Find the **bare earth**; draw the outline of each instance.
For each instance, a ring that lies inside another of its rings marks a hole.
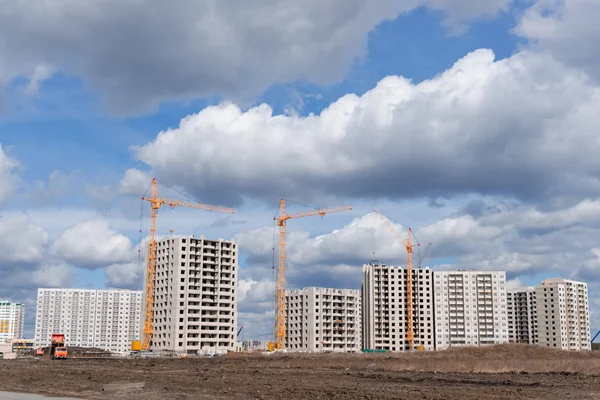
[[[600,352],[571,353],[534,348],[527,346],[499,346],[492,349],[468,349],[429,353],[362,355],[307,355],[283,354],[274,355],[238,354],[214,358],[165,359],[43,360],[0,360],[0,391],[24,392],[92,399],[322,399],[474,399],[600,399]]]

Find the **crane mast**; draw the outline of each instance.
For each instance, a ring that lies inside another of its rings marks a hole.
[[[421,245],[419,244],[412,244],[411,237],[412,230],[408,227],[407,237],[405,240],[407,266],[406,289],[407,327],[407,337],[410,351],[414,350],[414,334],[413,311],[413,285],[412,278],[413,262],[412,258],[413,252],[413,247]],[[394,228],[387,218],[376,210],[373,210],[382,220],[391,232],[397,237],[399,241],[403,240],[401,236]],[[419,260],[419,266],[420,264],[421,260]]]
[[[156,265],[156,222],[159,209],[163,205],[168,205],[172,208],[177,207],[184,207],[200,209],[212,211],[234,213],[234,209],[224,207],[192,202],[187,202],[179,200],[167,200],[158,197],[157,180],[153,177],[152,184],[152,197],[142,197],[142,200],[150,202],[150,233],[147,258],[146,285],[146,307],[143,334],[142,350],[148,350],[152,339],[153,329],[155,290],[154,286]]]
[[[351,205],[347,205],[333,208],[322,209],[306,212],[301,212],[293,214],[287,214],[285,211],[285,199],[280,199],[280,216],[275,218],[279,229],[279,258],[276,279],[276,327],[275,331],[276,335],[276,350],[283,350],[285,346],[286,330],[285,310],[286,270],[286,223],[289,219],[305,217],[318,215],[322,217],[328,213],[337,212],[347,210],[352,210]]]
[[[411,242],[411,228],[408,228],[408,231],[406,241],[407,263],[407,272],[406,285],[407,301],[406,299],[407,307],[407,315],[408,321],[407,332],[407,336],[409,347],[409,351],[412,351],[414,348],[414,339],[413,316],[413,291],[412,274],[413,266],[412,262],[413,246]]]

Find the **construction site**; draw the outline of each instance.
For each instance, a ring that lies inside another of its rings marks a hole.
[[[558,400],[579,399],[598,399],[600,395],[600,352],[567,352],[523,345],[507,345],[484,348],[467,348],[437,352],[425,352],[378,354],[324,354],[314,355],[294,353],[265,355],[236,353],[214,358],[204,357],[140,359],[72,359],[57,361],[37,361],[33,359],[0,360],[0,391],[23,392],[88,399],[238,399],[242,400],[259,399],[459,399],[505,399],[509,398]]]
[[[590,349],[589,314],[577,343],[564,346],[509,344],[504,272],[459,271],[455,273],[433,271],[420,267],[432,243],[421,249],[410,228],[402,236],[387,217],[374,210],[405,250],[398,257],[404,268],[388,267],[374,260],[364,265],[362,290],[321,288],[289,289],[286,280],[287,258],[286,228],[288,220],[350,210],[350,205],[289,214],[282,198],[275,221],[279,233],[277,262],[273,257],[275,280],[272,338],[262,341],[240,340],[244,326],[238,326],[236,294],[239,251],[235,242],[186,236],[157,238],[157,215],[161,206],[187,207],[233,214],[231,208],[160,198],[157,180],[151,181],[152,195],[141,199],[150,203],[150,227],[146,258],[139,254],[145,268],[145,292],[99,292],[74,289],[39,290],[37,326],[36,348],[11,359],[0,360],[0,390],[89,399],[283,399],[329,398],[342,399],[499,399],[511,398],[578,399],[600,399],[599,383],[600,351],[563,351]],[[58,333],[39,311],[52,316],[50,304],[65,304],[78,308],[80,320],[96,320],[98,337],[81,337],[75,330]],[[469,302],[470,286],[477,311],[473,313],[474,332],[466,328],[471,320],[460,304]],[[100,314],[80,316],[83,305],[95,302]],[[116,337],[118,314],[130,331]],[[122,343],[109,352],[94,343],[109,346],[111,341]],[[584,299],[587,310],[587,291],[573,295]],[[304,312],[307,307],[318,311],[315,315]],[[441,297],[441,287],[452,288]],[[519,331],[519,338],[527,337],[527,332]]]
[[[274,291],[272,331],[268,340],[248,340],[238,322],[237,276],[239,272],[239,249],[234,241],[182,235],[157,237],[158,211],[162,206],[191,208],[234,214],[231,208],[159,197],[157,179],[151,180],[151,195],[141,199],[151,204],[147,248],[138,258],[144,269],[144,291],[64,289],[38,289],[35,341],[7,345],[0,364],[0,391],[88,399],[381,399],[504,399],[508,398],[565,399],[600,399],[600,351],[592,351],[590,332],[587,284],[563,279],[547,279],[540,285],[507,294],[505,271],[434,271],[421,265],[433,243],[422,247],[409,227],[403,235],[389,217],[373,210],[399,244],[398,267],[389,267],[374,259],[363,265],[361,290],[333,288],[289,288],[287,282],[287,224],[289,220],[351,210],[351,205],[289,213],[282,198],[273,225],[278,231],[273,248]],[[555,313],[569,315],[569,325],[554,326]],[[536,296],[552,308],[536,310]],[[80,325],[56,324],[61,318]],[[569,301],[557,301],[564,292]]]

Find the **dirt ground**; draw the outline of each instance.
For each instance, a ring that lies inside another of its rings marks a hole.
[[[571,353],[516,346],[500,347],[490,350],[469,349],[430,353],[363,355],[256,355],[238,354],[213,358],[164,359],[36,360],[0,360],[0,391],[26,392],[94,399],[294,399],[466,399],[579,399],[600,399],[600,352]]]

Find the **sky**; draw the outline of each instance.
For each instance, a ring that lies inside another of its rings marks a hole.
[[[284,1],[180,0],[172,5],[156,0],[22,1],[0,0],[0,36],[11,40],[0,40],[0,296],[26,304],[26,336],[33,336],[37,287],[142,288],[143,255],[149,229],[149,206],[141,199],[154,176],[159,180],[159,196],[236,208],[234,215],[186,208],[160,209],[158,235],[192,235],[235,240],[241,250],[238,295],[239,320],[248,338],[269,339],[273,317],[274,218],[281,197],[287,199],[289,213],[352,203],[352,210],[288,222],[288,287],[359,288],[363,264],[374,258],[391,265],[405,265],[405,249],[373,209],[390,218],[402,236],[410,226],[421,244],[433,243],[422,265],[438,270],[468,269],[508,271],[509,287],[540,284],[544,278],[557,277],[588,281],[593,335],[600,327],[600,161],[600,55],[599,2],[595,0],[379,0],[307,0],[301,5]]]

